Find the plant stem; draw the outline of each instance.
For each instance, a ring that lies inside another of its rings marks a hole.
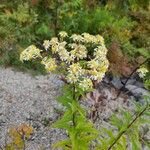
[[[148,57],[146,60],[133,70],[129,76],[123,84],[124,85],[120,88],[116,98],[114,100],[118,98],[120,95],[122,91],[126,86],[126,85],[129,80],[137,70],[138,69],[143,65],[149,61],[150,59]]]
[[[76,96],[75,93],[76,95],[75,90],[75,85],[73,85],[73,100],[76,100]],[[75,111],[73,114],[73,126],[75,127],[76,126],[75,119]]]
[[[135,116],[135,117],[127,127],[126,130],[123,131],[119,133],[117,137],[114,141],[108,148],[108,150],[111,150],[113,146],[117,143],[122,136],[122,135],[126,133],[129,128],[135,123],[140,116],[142,116],[145,111],[146,111],[149,106],[149,104],[147,104],[145,108]]]
[[[24,150],[26,149],[25,139],[22,141],[24,142],[23,149]]]
[[[77,142],[76,137],[76,133],[74,133],[72,141],[72,146],[73,150],[78,150],[76,149],[77,147]],[[75,119],[76,115],[76,111],[75,113],[74,111],[72,119],[74,130],[76,127],[76,123]],[[76,94],[75,89],[75,85],[73,85],[73,100],[76,100]]]

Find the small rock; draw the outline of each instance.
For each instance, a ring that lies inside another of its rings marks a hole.
[[[150,94],[146,89],[133,85],[126,85],[126,88],[136,97],[142,98],[140,97],[144,96],[150,96]]]
[[[118,77],[113,77],[113,80],[111,82],[115,88],[120,89],[123,85],[121,82],[120,78]]]

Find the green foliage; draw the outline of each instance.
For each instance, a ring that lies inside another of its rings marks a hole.
[[[109,121],[107,122],[107,126],[103,125],[102,124],[101,129],[99,132],[95,129],[93,127],[92,123],[88,122],[86,118],[86,114],[84,110],[79,106],[78,102],[73,99],[75,98],[79,98],[78,96],[76,97],[72,96],[74,95],[73,87],[69,85],[67,85],[64,89],[64,93],[62,97],[59,97],[59,102],[61,102],[66,108],[66,110],[63,117],[54,124],[53,127],[60,128],[66,130],[68,136],[69,136],[66,140],[60,141],[54,144],[54,148],[60,147],[67,150],[87,150],[93,145],[89,144],[94,140],[95,140],[96,149],[99,150],[125,150],[130,149],[134,150],[138,149],[142,149],[142,147],[150,148],[150,142],[148,138],[147,137],[148,133],[150,130],[150,112],[149,114],[150,108],[150,102],[149,97],[145,96],[145,100],[144,104],[142,104],[138,102],[134,102],[133,104],[134,110],[127,111],[126,109],[122,109],[113,115]]]
[[[63,96],[59,97],[59,102],[61,102],[66,108],[66,110],[62,118],[55,123],[54,123],[53,127],[58,128],[65,129],[69,137],[68,139],[61,141],[58,142],[54,144],[54,147],[60,147],[67,150],[83,150],[88,149],[91,143],[98,135],[98,133],[96,129],[94,128],[92,123],[86,119],[86,114],[84,110],[82,109],[78,103],[78,97],[75,92],[74,89],[74,87],[67,85],[65,88]],[[71,89],[73,90],[70,90]]]
[[[150,92],[150,79],[146,79],[144,83],[146,89],[147,88]]]
[[[74,15],[68,16],[66,14],[62,20],[63,28],[60,29],[63,30],[75,32],[81,33],[86,32],[88,32],[92,34],[103,33],[105,36],[106,34],[106,33],[110,35],[110,34],[114,35],[114,39],[115,38],[115,34],[121,33],[122,31],[127,30],[132,28],[134,24],[130,19],[125,17],[121,18],[117,16],[113,13],[102,7],[98,7],[94,9],[96,10],[90,10],[88,11],[84,10],[84,11],[79,9]]]
[[[120,13],[121,12],[122,14],[127,13],[129,13],[131,11],[137,11],[142,8],[144,9],[148,9],[149,5],[149,0],[115,0],[111,1],[113,0],[108,0],[107,7],[110,9],[112,9]]]
[[[1,5],[0,14],[0,65],[8,66],[12,66],[22,70],[31,72],[34,74],[45,73],[44,69],[40,63],[36,62],[28,62],[24,64],[20,62],[19,57],[21,50],[26,45],[36,40],[37,37],[35,31],[35,26],[38,22],[38,14],[36,13],[36,9],[30,6],[28,2],[23,2],[19,0],[15,2],[15,5],[10,5],[13,3],[9,2],[3,2],[2,1],[3,5]],[[43,33],[48,31],[41,31],[40,34],[45,34]],[[30,70],[35,70],[33,71]]]
[[[130,58],[130,60],[135,61],[135,59],[131,59],[141,55],[146,55],[149,51],[149,5],[150,5],[148,0],[144,0],[144,2],[140,0],[113,0],[104,1],[92,0],[93,1],[77,0],[32,0],[30,1],[26,0],[6,1],[1,1],[0,8],[0,47],[1,51],[9,51],[10,47],[18,45],[22,47],[35,43],[41,46],[41,42],[38,42],[55,35],[60,31],[64,30],[70,34],[75,33],[80,33],[87,32],[91,34],[101,34],[106,40],[106,44],[108,48],[115,42],[119,43],[121,51],[125,54]]]
[[[10,8],[6,5],[5,4],[0,14],[0,23],[1,21],[0,28],[0,37],[6,39],[4,40],[9,40],[14,39],[14,42],[21,42],[26,43],[30,42],[35,39],[35,36],[31,33],[33,33],[34,27],[37,22],[37,15],[35,11],[35,10],[30,8],[28,3],[21,3],[17,5],[16,8]]]
[[[102,127],[102,129],[100,132],[100,137],[99,141],[100,143],[98,147],[98,149],[108,150],[112,149],[113,150],[123,150],[130,149],[134,150],[138,149],[142,149],[143,146],[150,148],[149,141],[150,142],[149,140],[145,138],[145,136],[150,129],[150,115],[149,113],[150,109],[150,105],[149,98],[145,98],[147,99],[144,105],[136,102],[134,103],[135,109],[135,111],[133,112],[124,110],[124,109],[117,114],[114,114],[111,119],[110,121],[110,125],[112,125],[108,128],[110,129]],[[147,132],[142,132],[143,128],[144,129],[147,128]]]

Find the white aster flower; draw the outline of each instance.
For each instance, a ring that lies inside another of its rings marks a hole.
[[[64,42],[60,42],[58,45],[58,52],[65,49],[65,47],[67,43],[66,41],[62,41]]]
[[[93,43],[97,44],[104,45],[104,38],[102,36],[98,35],[94,36],[95,35],[91,35],[88,33],[84,33],[82,34],[84,38],[84,41],[87,43]]]
[[[23,61],[27,61],[38,58],[42,58],[41,53],[40,54],[41,50],[35,47],[37,46],[33,45],[32,45],[30,46],[23,51],[20,55],[20,59],[23,63]]]
[[[84,41],[87,43],[95,43],[96,41],[96,37],[92,35],[91,35],[88,33],[84,33],[82,34],[84,38]]]
[[[60,52],[59,50],[59,56],[62,61],[67,61],[69,59],[70,55],[70,53],[64,48],[63,50],[62,48]]]
[[[46,50],[48,50],[50,46],[50,41],[48,40],[44,40],[44,41],[43,45]]]
[[[105,73],[104,72],[100,72],[95,69],[89,71],[90,77],[92,80],[96,80],[101,81],[105,75]]]
[[[87,62],[87,66],[92,69],[96,69],[100,66],[100,62],[97,60],[93,59],[93,60]]]
[[[68,44],[68,46],[72,49],[74,49],[79,45],[75,43],[70,43],[72,44]]]
[[[66,77],[67,81],[70,83],[76,83],[78,80],[79,76],[77,75],[75,75],[71,73],[69,73]]]
[[[51,45],[58,44],[58,38],[57,37],[53,37],[52,39],[51,37],[50,44]]]
[[[90,34],[88,33],[84,33],[82,34],[84,38],[84,40],[87,44],[88,43],[92,42],[92,39]]]
[[[63,31],[61,31],[60,33],[59,31],[59,36],[62,38],[68,37],[68,36],[67,32]]]
[[[147,68],[143,67],[142,67],[137,70],[137,71],[139,75],[140,78],[144,78],[147,72],[148,73],[149,72]]]
[[[53,54],[57,52],[58,50],[58,43],[59,45],[58,38],[57,37],[53,37],[50,41],[51,42],[49,42],[51,46],[51,50]]]
[[[85,91],[91,90],[93,86],[93,84],[91,80],[92,79],[86,78],[83,79],[83,80],[79,82],[79,87]]]
[[[98,35],[96,35],[97,43],[98,44],[104,45],[105,43],[104,42],[104,38],[102,36]]]
[[[63,42],[59,44],[58,48],[58,52],[59,56],[62,61],[66,61],[68,63],[72,62],[74,59],[73,55],[72,57],[71,55],[67,50],[65,47],[66,43],[67,42]]]
[[[102,46],[98,46],[98,47],[94,49],[94,54],[93,54],[95,57],[95,59],[99,59],[102,60],[106,58],[107,52],[108,51],[106,47],[104,45]]]
[[[79,78],[83,73],[82,69],[79,63],[73,63],[75,64],[71,64],[68,69],[68,74],[66,78],[68,82],[72,83],[76,83],[77,82]]]
[[[55,58],[50,58],[46,57],[42,59],[44,60],[40,61],[42,62],[40,63],[44,65],[47,72],[54,71],[57,67]]]
[[[74,34],[69,38],[73,39],[74,42],[84,42],[84,38],[80,35]]]
[[[68,69],[68,72],[76,75],[81,75],[82,73],[82,68],[79,63],[74,63],[70,65]]]
[[[82,59],[87,57],[87,50],[85,46],[80,44],[78,45],[76,45],[74,49],[75,50],[73,50],[70,52],[72,56],[73,57],[78,59],[76,60]]]

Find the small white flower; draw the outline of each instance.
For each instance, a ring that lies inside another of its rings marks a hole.
[[[89,71],[90,77],[92,80],[96,80],[101,81],[105,75],[105,73],[104,72],[100,72],[95,69],[93,70],[91,70]]]
[[[58,38],[56,37],[54,37],[50,40],[51,50],[53,54],[57,52],[58,50],[58,44],[59,46]]]
[[[60,37],[63,38],[68,37],[68,36],[67,32],[63,31],[59,32]]]
[[[94,58],[97,59],[101,60],[106,59],[107,51],[108,51],[106,47],[104,45],[102,46],[98,46],[98,47],[94,49],[94,54],[92,54],[96,57]]]
[[[82,73],[82,68],[79,63],[74,63],[70,65],[68,69],[68,72],[76,75],[81,75]]]
[[[73,39],[74,42],[84,42],[84,38],[80,35],[74,34],[69,38]]]
[[[91,35],[88,33],[84,33],[82,34],[84,38],[84,41],[87,43],[95,43],[96,41],[96,37],[92,35]]]
[[[96,35],[97,43],[98,44],[104,45],[105,43],[104,42],[104,38],[102,36],[98,35]]]
[[[22,62],[25,61],[29,61],[29,60],[38,58],[42,58],[41,53],[40,54],[41,50],[37,48],[36,47],[35,45],[32,45],[30,46],[23,51],[20,55],[20,59]]]
[[[70,65],[68,69],[68,73],[67,77],[66,77],[68,82],[73,83],[77,82],[80,76],[84,73],[82,69],[82,68],[79,63],[74,63]]]
[[[76,60],[82,59],[87,57],[87,50],[85,46],[80,44],[75,46],[73,47],[75,47],[74,50],[73,50],[70,52],[73,57],[76,58],[78,59]]]
[[[76,83],[78,80],[79,76],[75,75],[71,73],[69,73],[66,77],[67,81],[70,83]]]
[[[85,91],[91,90],[93,86],[93,84],[91,80],[92,79],[86,78],[83,79],[83,80],[79,82],[79,87]]]
[[[56,61],[54,58],[50,58],[46,57],[42,59],[44,60],[41,61],[41,64],[44,64],[45,66],[46,71],[49,72],[53,71],[57,68]]]
[[[46,50],[48,50],[50,46],[50,41],[48,40],[44,40],[44,41],[43,45]]]
[[[100,66],[100,62],[97,60],[93,59],[93,60],[87,62],[87,66],[92,69],[96,69]]]
[[[137,71],[139,75],[140,78],[144,78],[147,72],[148,73],[149,72],[147,68],[143,67],[142,67],[137,70]]]
[[[51,45],[58,44],[58,38],[57,37],[53,37],[52,39],[51,37],[50,44]]]
[[[59,52],[59,56],[62,61],[65,61],[69,59],[70,55],[68,51],[64,48],[65,49],[61,49]]]

